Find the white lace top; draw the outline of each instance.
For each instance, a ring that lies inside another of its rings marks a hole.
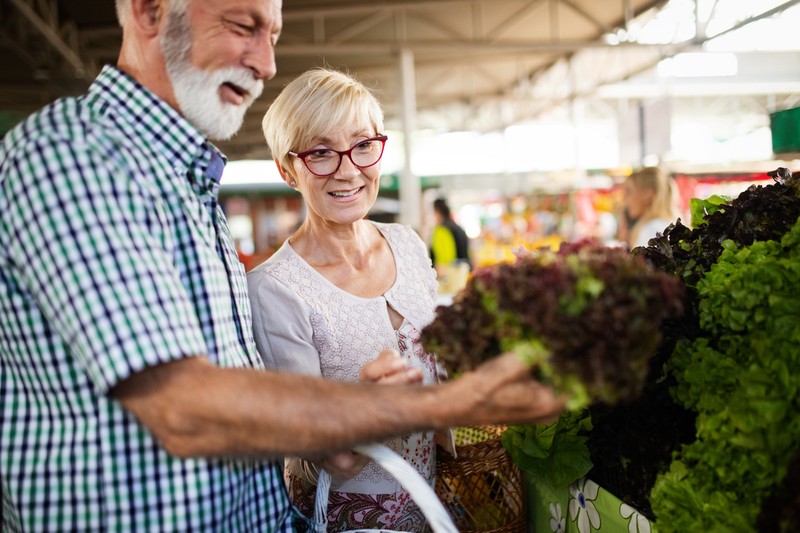
[[[425,245],[411,227],[395,224],[373,223],[388,242],[394,257],[396,269],[396,280],[383,296],[368,298],[359,297],[339,289],[302,259],[287,241],[269,260],[250,271],[247,276],[253,315],[256,345],[268,367],[343,381],[358,381],[359,370],[385,348],[394,348],[412,365],[421,367],[426,385],[438,381],[434,356],[425,353],[418,341],[420,331],[435,318],[437,283]],[[432,431],[391,440],[386,444],[415,466],[426,479],[432,480],[435,466],[435,446]],[[333,482],[332,490],[357,493],[386,494],[403,490],[394,478],[371,462],[357,477],[342,483]],[[315,484],[318,472],[310,463],[297,459],[287,459],[287,473]],[[390,320],[387,304],[405,319],[396,331]]]

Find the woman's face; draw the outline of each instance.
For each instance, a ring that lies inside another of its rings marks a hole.
[[[302,194],[307,205],[309,219],[327,224],[338,225],[352,224],[364,218],[376,200],[379,191],[380,161],[370,167],[362,168],[356,167],[348,156],[342,156],[340,165],[334,174],[322,177],[314,174],[308,169],[301,159],[294,157],[292,163],[298,189]],[[349,129],[341,128],[323,136],[313,139],[307,146],[299,147],[298,152],[320,149],[347,150],[366,140],[379,135],[372,127],[354,127]]]
[[[626,208],[629,216],[633,219],[637,219],[645,212],[652,202],[653,196],[653,191],[637,187],[630,179],[625,183],[624,194],[624,199]]]

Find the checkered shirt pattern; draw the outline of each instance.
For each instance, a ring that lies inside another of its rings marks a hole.
[[[7,133],[0,148],[0,435],[2,531],[203,531],[240,532],[291,531],[293,515],[283,483],[281,465],[276,461],[180,459],[168,455],[145,428],[107,394],[114,385],[144,368],[201,353],[221,367],[263,367],[253,342],[245,276],[217,198],[224,158],[189,122],[123,72],[107,65],[83,97],[58,100]]]

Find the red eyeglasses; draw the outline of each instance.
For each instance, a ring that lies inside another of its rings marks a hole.
[[[343,156],[347,156],[356,167],[363,169],[375,165],[381,159],[388,136],[383,135],[378,136],[360,141],[349,149],[344,151],[340,151],[328,148],[317,148],[302,152],[289,151],[288,154],[296,157],[302,160],[308,170],[313,174],[320,177],[325,177],[334,174],[340,168]]]

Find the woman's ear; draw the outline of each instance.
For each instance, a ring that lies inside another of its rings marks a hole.
[[[276,159],[275,163],[280,175],[283,180],[289,187],[293,188],[297,188],[297,181]]]

